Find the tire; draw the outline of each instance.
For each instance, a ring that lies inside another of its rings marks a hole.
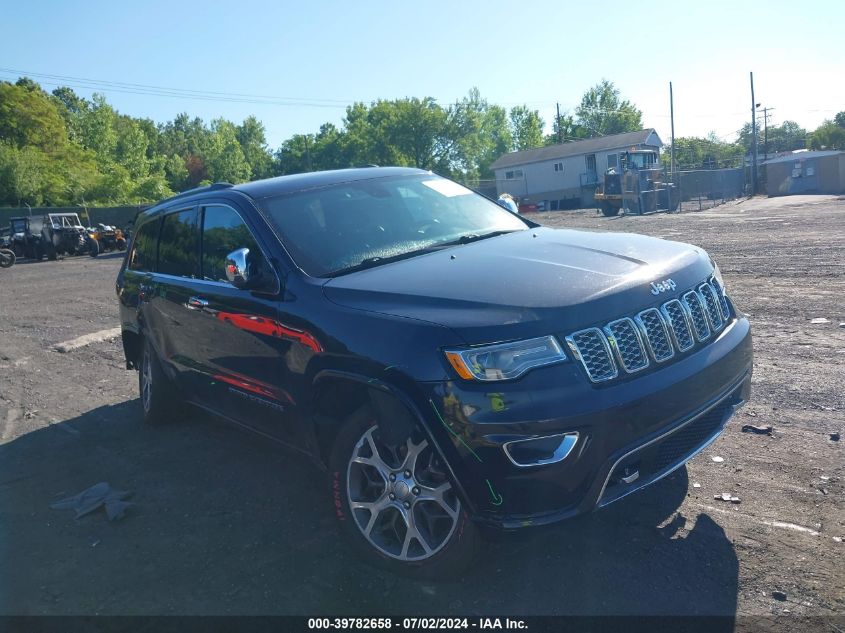
[[[6,249],[0,249],[0,268],[11,268],[15,264],[16,260],[16,256],[14,252],[10,250]]]
[[[139,393],[141,402],[144,424],[159,425],[169,423],[176,419],[183,410],[183,402],[178,396],[173,384],[164,372],[156,354],[149,341],[145,340],[142,352],[138,375],[139,383]]]
[[[614,217],[618,215],[620,211],[620,208],[614,206],[607,202],[602,202],[600,210],[605,217]]]
[[[363,407],[346,419],[335,440],[329,460],[333,509],[341,531],[356,553],[366,561],[396,573],[420,579],[448,578],[462,574],[473,562],[480,537],[478,530],[470,520],[447,474],[425,435],[417,428],[403,446],[391,450],[379,441],[377,423],[369,407]],[[378,504],[376,512],[361,506],[353,510],[350,502]],[[366,465],[352,458],[373,460]],[[416,535],[408,536],[409,524]],[[390,475],[398,478],[391,482]]]
[[[88,242],[88,253],[91,257],[95,257],[100,254],[100,243],[92,237]]]
[[[42,251],[46,254],[47,259],[54,262],[57,258],[57,252],[55,247],[51,240],[42,241],[43,247],[38,249],[38,254],[36,259],[40,261]]]
[[[126,249],[127,243],[126,245],[126,240],[121,238],[116,240],[116,247],[118,251],[125,251]]]

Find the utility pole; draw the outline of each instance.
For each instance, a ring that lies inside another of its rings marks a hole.
[[[673,88],[671,80],[669,84],[670,92],[670,109],[671,131],[671,139],[670,162],[670,168],[673,175],[673,182],[675,177],[675,143],[674,120],[673,97]]]
[[[756,195],[757,191],[757,161],[758,157],[757,140],[756,109],[758,105],[755,100],[754,91],[753,72],[750,72],[751,98],[752,130],[752,171],[751,178],[752,182],[751,191],[752,196]]]
[[[557,125],[557,130],[558,144],[562,143],[562,134],[560,122],[560,108],[559,101],[556,105],[557,109],[557,119],[556,117]]]
[[[764,155],[766,160],[768,160],[768,119],[771,115],[768,112],[776,108],[763,107],[764,121]]]

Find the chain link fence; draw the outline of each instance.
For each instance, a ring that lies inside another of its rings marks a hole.
[[[675,183],[679,192],[681,203],[680,211],[699,211],[721,205],[728,201],[733,200],[746,196],[748,183],[747,170],[743,168],[728,168],[724,169],[679,171],[674,174],[669,174],[669,181]]]

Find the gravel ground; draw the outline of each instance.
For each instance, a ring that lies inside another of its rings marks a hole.
[[[819,196],[743,201],[696,213],[606,219],[591,212],[546,213],[532,217],[554,227],[637,232],[704,246],[720,264],[730,293],[752,319],[756,358],[752,400],[713,446],[671,477],[600,512],[549,528],[488,543],[475,569],[460,582],[419,583],[376,571],[352,558],[338,538],[323,475],[302,457],[199,413],[179,425],[152,429],[141,426],[135,373],[124,370],[119,339],[100,342],[63,354],[53,351],[54,344],[119,325],[113,282],[121,261],[114,255],[19,265],[0,272],[0,570],[0,614],[606,614],[839,615],[845,614],[845,499],[843,445],[830,437],[845,430],[845,275],[845,199]],[[72,512],[50,510],[48,504],[101,481],[134,493],[126,518],[110,524],[101,512],[75,520]],[[774,426],[772,436],[740,432],[744,424]],[[739,505],[713,499],[722,491],[741,498]]]

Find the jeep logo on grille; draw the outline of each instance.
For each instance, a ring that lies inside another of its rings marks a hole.
[[[670,278],[666,279],[666,280],[658,282],[652,282],[650,285],[652,295],[659,295],[659,294],[670,290],[674,291],[677,287],[675,282]]]

